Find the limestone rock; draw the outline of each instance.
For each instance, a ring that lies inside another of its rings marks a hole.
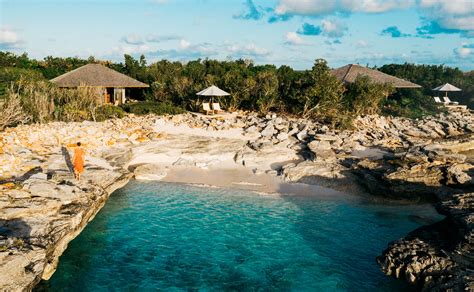
[[[155,180],[157,181],[163,179],[167,174],[167,169],[162,167],[162,166],[154,164],[144,164],[146,165],[141,165],[134,169],[134,175],[137,180]]]
[[[331,150],[331,145],[327,140],[324,140],[320,141],[313,141],[309,143],[308,144],[308,148],[315,153],[322,150]]]
[[[297,136],[298,140],[302,141],[306,139],[308,136],[308,134],[306,130],[301,130],[303,131],[298,132],[296,136]]]
[[[281,132],[283,133],[279,133],[276,138],[281,141],[287,140],[289,138],[287,133]]]
[[[415,284],[424,291],[470,291],[474,285],[474,275],[469,266],[473,264],[468,259],[472,254],[472,247],[474,235],[473,227],[474,193],[466,193],[452,196],[438,204],[437,209],[448,217],[437,223],[422,227],[412,232],[402,239],[391,243],[381,256],[377,257],[377,261],[384,273],[398,278],[404,278],[409,282]]]
[[[270,123],[262,130],[261,135],[264,137],[269,137],[273,136],[275,130],[273,124]]]
[[[465,172],[467,171],[473,168],[474,168],[474,166],[473,166],[469,164],[455,164],[447,168],[447,183],[451,185],[462,184],[460,185],[469,184],[467,183],[472,184],[474,183],[474,179],[469,175]]]

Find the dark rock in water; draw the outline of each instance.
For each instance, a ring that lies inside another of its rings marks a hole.
[[[377,260],[383,272],[396,278],[404,279],[424,291],[474,291],[474,193],[455,194],[451,198],[438,204],[437,209],[440,213],[448,216],[443,221],[427,226],[422,227],[412,232],[402,239],[392,242],[389,246]]]

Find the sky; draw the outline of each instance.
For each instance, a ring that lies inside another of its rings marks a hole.
[[[129,54],[137,57],[143,54],[149,63],[163,59],[183,61],[205,58],[224,60],[244,58],[253,60],[258,64],[288,65],[296,69],[310,69],[316,58],[325,58],[333,68],[350,63],[373,66],[392,63],[443,64],[460,68],[465,71],[474,70],[474,0],[243,0],[57,0],[0,0],[0,50],[18,53],[27,52],[30,57],[40,59],[50,55],[63,57],[74,56],[85,58],[92,56],[102,60],[123,61],[123,54]]]

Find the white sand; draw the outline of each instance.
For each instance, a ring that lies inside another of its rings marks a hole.
[[[355,195],[346,193],[316,185],[312,185],[297,183],[290,183],[284,182],[281,178],[272,175],[264,174],[255,175],[250,169],[244,167],[236,166],[233,168],[214,168],[206,170],[195,167],[181,167],[177,166],[169,169],[168,174],[160,181],[167,182],[192,184],[199,186],[211,187],[230,188],[253,191],[266,194],[273,194],[275,193],[287,195],[306,195],[322,197],[356,197]]]
[[[248,161],[247,168],[234,162],[234,155],[244,147],[247,140],[253,140],[253,138],[245,136],[241,128],[227,130],[213,131],[190,127],[184,124],[176,125],[171,121],[167,121],[163,119],[158,119],[155,126],[155,131],[169,134],[163,139],[152,142],[134,149],[133,157],[128,166],[132,168],[142,165],[151,165],[151,168],[139,172],[136,177],[147,180],[159,180],[167,182],[193,184],[199,186],[229,188],[248,190],[268,194],[272,193],[305,195],[353,197],[350,190],[346,192],[342,192],[319,185],[313,185],[298,183],[287,183],[280,177],[267,174],[254,174],[252,169],[257,168],[261,170],[270,170],[272,165],[283,164],[295,157],[286,155],[287,147],[275,148],[269,153],[260,153],[260,157],[252,157],[254,161]]]

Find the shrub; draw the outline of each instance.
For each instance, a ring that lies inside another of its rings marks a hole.
[[[11,67],[0,68],[0,98],[5,95],[8,88],[13,83],[23,78],[27,80],[44,80],[43,75],[39,72],[34,70],[28,69],[19,68]]]
[[[64,106],[65,110],[63,116],[59,116],[58,119],[66,121],[77,121],[77,119],[83,119],[81,120],[90,119],[95,121],[98,119],[96,117],[98,108],[102,105],[101,99],[103,95],[100,89],[95,87],[80,86],[76,89],[61,89],[60,92],[59,106]]]
[[[90,117],[87,111],[83,109],[76,108],[75,106],[70,104],[66,104],[61,110],[60,116],[60,120],[71,122],[78,122],[91,119],[88,117]]]
[[[28,114],[24,110],[21,103],[21,96],[16,92],[14,90],[13,86],[9,86],[11,87],[7,90],[7,94],[8,98],[4,102],[0,102],[0,113],[1,111],[0,120],[0,131],[3,131],[6,127],[13,126],[19,124],[28,122],[30,120]]]
[[[338,124],[340,119],[345,118],[346,113],[343,108],[342,103],[344,88],[343,84],[332,74],[325,60],[318,59],[310,72],[307,73],[304,77],[304,85],[298,97],[302,105],[301,114],[304,118],[312,117],[334,125]]]
[[[4,128],[7,120],[11,124],[23,122],[22,115],[12,113],[14,112],[18,113],[20,107],[22,113],[28,117],[28,121],[33,122],[42,123],[54,120],[73,121],[80,121],[89,119],[96,120],[97,111],[101,104],[102,93],[98,88],[88,87],[80,87],[77,89],[60,89],[53,84],[47,81],[39,81],[31,80],[21,77],[18,81],[11,85],[6,92],[3,112],[11,112],[2,116]]]
[[[39,81],[29,80],[21,77],[19,81],[14,84],[13,88],[20,97],[23,110],[30,116],[32,122],[37,122],[42,123],[50,121],[54,119],[53,115],[55,106],[55,99],[60,93],[55,86],[47,81]],[[11,93],[11,92],[7,93],[7,99]]]
[[[122,107],[126,112],[135,114],[139,115],[154,114],[160,115],[169,114],[180,114],[186,112],[182,108],[174,106],[173,104],[169,103],[145,102],[140,102],[136,103],[122,105]]]
[[[420,118],[427,115],[432,115],[437,113],[442,110],[434,101],[432,97],[424,94],[422,90],[416,89],[400,89],[402,90],[397,90],[397,92],[389,97],[385,103],[383,109],[383,114],[388,115],[401,116],[409,118]]]
[[[356,78],[355,82],[347,85],[347,90],[344,95],[344,101],[347,108],[349,110],[356,116],[370,114],[379,114],[382,108],[383,103],[384,103],[389,95],[393,93],[395,89],[389,84],[384,84],[372,82],[368,76],[360,76]]]
[[[99,121],[103,121],[107,119],[116,118],[123,118],[126,114],[124,110],[120,107],[115,106],[106,104],[108,105],[103,105],[98,108],[96,114],[96,120]]]
[[[278,77],[275,71],[263,71],[257,73],[256,78],[256,82],[255,91],[258,92],[256,103],[256,107],[261,113],[266,113],[272,109],[274,109],[278,102]]]

